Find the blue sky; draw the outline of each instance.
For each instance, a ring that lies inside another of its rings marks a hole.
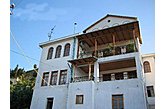
[[[46,41],[48,41],[48,34],[53,26],[56,25],[52,39],[53,39],[73,34],[73,26],[74,22],[77,22],[76,32],[81,32],[93,23],[103,17],[107,14],[113,14],[120,15],[133,16],[137,17],[140,23],[141,34],[143,39],[142,50],[142,54],[149,53],[154,53],[155,51],[154,43],[155,43],[155,6],[154,0],[101,0],[103,1],[97,0],[11,0],[16,6],[14,10],[14,14],[10,16],[10,27],[13,34],[27,56],[40,60],[41,52],[41,48],[39,48],[39,43]],[[26,70],[33,68],[33,63],[38,65],[38,61],[30,60],[30,64],[23,56],[10,52],[10,68],[13,69],[17,64]],[[11,36],[10,39],[10,49],[15,51],[21,53],[20,49],[17,46]]]

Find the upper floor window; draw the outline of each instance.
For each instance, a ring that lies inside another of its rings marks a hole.
[[[44,74],[43,72],[42,85],[43,86],[47,86],[48,85],[49,73],[50,72],[45,72]]]
[[[67,74],[67,70],[61,70],[60,74],[60,78],[59,83],[60,85],[65,84],[66,84]]]
[[[56,51],[55,58],[59,58],[61,54],[61,52],[62,46],[60,44],[58,47],[57,45]]]
[[[52,59],[53,51],[53,47],[50,47],[48,51],[47,60],[50,59]]]
[[[62,56],[69,56],[70,50],[70,44],[68,42],[65,46],[64,51],[64,55]]]
[[[145,61],[143,65],[144,65],[144,73],[146,73],[151,72],[150,63],[147,61]]]
[[[58,71],[52,71],[51,76],[50,86],[51,85],[56,85],[57,83],[57,75]]]

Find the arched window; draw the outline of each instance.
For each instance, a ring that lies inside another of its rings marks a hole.
[[[150,63],[147,61],[145,61],[144,64],[144,73],[146,73],[151,72]]]
[[[62,46],[60,44],[58,47],[57,45],[56,51],[55,58],[59,58],[61,53]]]
[[[47,60],[50,59],[52,59],[53,51],[53,47],[50,47],[48,51]]]
[[[70,44],[68,42],[65,46],[64,51],[64,55],[62,56],[69,56],[70,48]]]

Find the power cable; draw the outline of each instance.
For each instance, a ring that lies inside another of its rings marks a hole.
[[[30,62],[26,56],[23,50],[15,38],[11,30],[10,31],[11,35],[18,48],[19,48],[22,53],[22,54],[25,58],[27,60],[27,64],[28,62],[31,66]],[[43,81],[47,84],[49,83],[44,79],[42,77],[38,72],[38,70],[37,72],[35,68],[34,70]],[[50,85],[48,85],[52,87],[54,86]]]

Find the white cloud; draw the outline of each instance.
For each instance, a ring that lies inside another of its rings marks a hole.
[[[58,9],[51,7],[46,3],[40,4],[36,4],[32,3],[34,4],[28,4],[24,7],[26,8],[15,8],[14,13],[15,18],[18,18],[22,20],[35,21],[39,20],[46,21],[53,21],[57,19],[59,17],[67,14],[68,13],[67,10],[61,9],[58,8]]]

